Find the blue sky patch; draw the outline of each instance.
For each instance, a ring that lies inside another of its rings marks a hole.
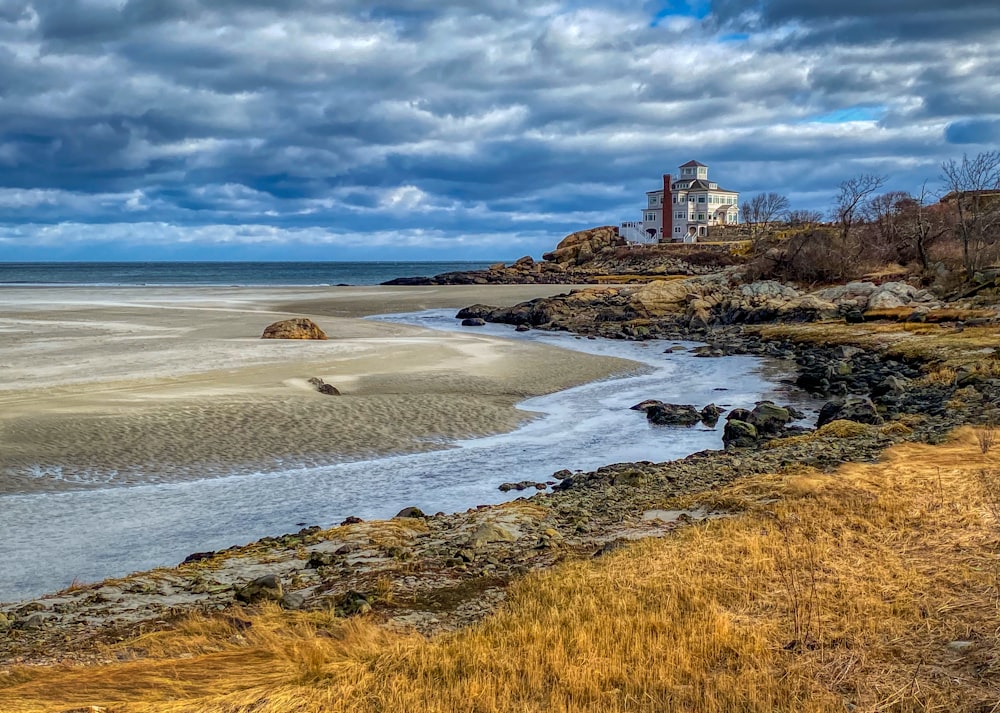
[[[843,109],[836,110],[822,114],[809,117],[803,121],[814,123],[827,123],[831,124],[864,121],[876,121],[886,114],[887,108],[883,106],[856,106]]]

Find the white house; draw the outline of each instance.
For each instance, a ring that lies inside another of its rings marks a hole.
[[[620,230],[621,236],[641,242],[697,242],[698,238],[707,236],[709,226],[738,224],[739,193],[722,188],[708,179],[708,166],[693,160],[680,166],[678,179],[672,181],[669,174],[663,175],[663,189],[647,192],[647,204],[640,221],[630,221],[622,224]]]

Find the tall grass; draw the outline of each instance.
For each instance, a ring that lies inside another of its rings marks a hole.
[[[830,475],[803,469],[791,476],[768,474],[710,494],[741,514],[689,527],[668,538],[645,541],[597,560],[573,561],[518,582],[501,610],[472,628],[430,639],[391,631],[368,619],[346,621],[326,614],[285,613],[273,608],[237,615],[253,623],[248,629],[229,619],[194,617],[172,630],[125,642],[116,653],[136,660],[96,667],[15,669],[0,677],[0,710],[12,713],[64,710],[98,704],[114,712],[307,713],[414,711],[473,713],[576,711],[599,713],[690,711],[703,713],[785,711],[1000,711],[1000,580],[997,575],[997,536],[977,472],[994,467],[993,455],[981,453],[973,429],[964,429],[954,441],[934,447],[904,443],[888,452],[882,463],[846,465]],[[973,641],[972,646],[959,652],[948,642]]]

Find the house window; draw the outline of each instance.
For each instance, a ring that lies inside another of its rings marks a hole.
[[[693,213],[691,213],[689,217],[689,220],[694,220],[695,218],[695,214]]]
[[[705,214],[698,214],[698,220],[700,221],[705,220]]]
[[[704,195],[700,196],[699,197],[699,203],[705,203],[706,201],[706,199]]]
[[[646,220],[649,221],[655,221],[657,216],[653,213],[648,213],[646,216]]]

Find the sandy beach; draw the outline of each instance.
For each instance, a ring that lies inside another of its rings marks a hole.
[[[99,485],[166,482],[335,462],[369,455],[439,449],[448,440],[509,430],[531,415],[515,408],[518,401],[630,369],[631,362],[484,336],[473,329],[453,334],[359,318],[366,315],[463,306],[478,302],[501,305],[568,290],[564,285],[406,288],[48,287],[2,289],[0,304],[0,493],[52,491]],[[265,325],[288,316],[310,316],[329,334],[328,342],[260,340]],[[320,395],[307,383],[310,377],[320,377],[343,392],[341,397]]]

